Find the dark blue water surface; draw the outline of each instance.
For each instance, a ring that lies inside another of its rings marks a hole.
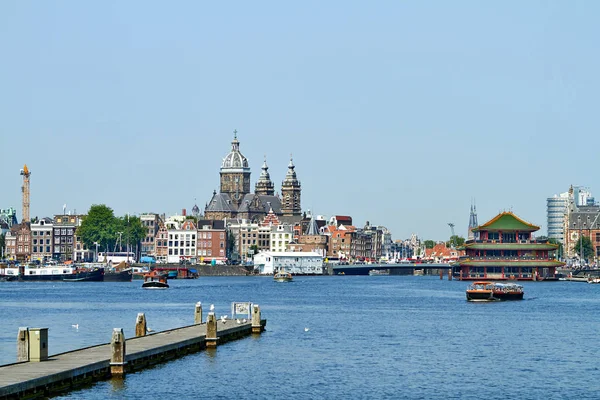
[[[599,332],[600,286],[574,282],[549,282],[525,283],[525,301],[490,303],[468,303],[465,299],[466,282],[441,280],[433,277],[391,276],[335,276],[331,277],[296,277],[292,283],[277,283],[266,277],[205,277],[195,280],[172,280],[170,289],[162,291],[142,290],[140,281],[128,283],[30,283],[0,282],[0,365],[15,361],[17,332],[20,326],[48,327],[50,355],[85,346],[109,342],[113,327],[123,327],[127,337],[133,337],[137,313],[145,312],[149,328],[158,331],[193,324],[195,302],[202,301],[205,310],[214,303],[217,315],[230,314],[231,301],[248,301],[260,304],[263,318],[268,320],[266,332],[258,337],[250,337],[222,345],[215,351],[203,351],[127,376],[124,381],[110,380],[61,396],[65,398],[115,398],[306,399],[414,399],[499,399],[514,398],[527,399],[600,398]]]

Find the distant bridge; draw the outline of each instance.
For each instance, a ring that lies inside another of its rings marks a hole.
[[[332,275],[368,275],[370,270],[389,270],[391,275],[396,271],[399,276],[401,274],[414,273],[414,270],[422,270],[431,272],[431,270],[452,270],[452,264],[442,263],[400,263],[398,264],[347,264],[343,265],[341,264],[331,265],[328,269]]]

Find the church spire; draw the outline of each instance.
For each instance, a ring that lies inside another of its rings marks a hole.
[[[282,212],[284,216],[301,216],[301,186],[300,182],[297,178],[293,161],[293,159],[290,154],[290,162],[288,166],[288,170],[285,178],[282,184],[281,192],[283,200],[282,203]]]
[[[270,174],[269,174],[266,160],[266,156],[265,156],[261,174],[255,186],[255,194],[260,195],[265,195],[274,196],[274,185],[270,178]]]

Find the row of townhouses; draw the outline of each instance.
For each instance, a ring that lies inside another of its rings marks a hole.
[[[131,249],[137,249],[137,256],[154,256],[158,262],[177,263],[186,260],[193,262],[212,262],[223,263],[234,260],[243,262],[250,261],[253,255],[261,251],[280,252],[315,252],[328,259],[353,260],[376,260],[390,256],[394,248],[389,231],[383,227],[372,226],[368,222],[362,229],[352,225],[352,218],[348,216],[335,216],[327,222],[324,218],[304,215],[297,224],[286,224],[271,210],[261,222],[242,219],[212,220],[186,216],[184,210],[183,214],[166,218],[155,213],[141,214],[140,220],[147,230],[146,235],[139,243],[131,245]],[[64,261],[71,260],[76,262],[93,261],[97,258],[95,250],[86,248],[77,236],[77,230],[86,215],[55,215],[53,219],[43,218],[36,222],[15,224],[6,232],[4,255],[9,260],[29,261],[38,260],[42,262],[51,260]]]

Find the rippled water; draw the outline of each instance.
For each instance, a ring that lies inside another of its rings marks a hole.
[[[19,326],[49,327],[49,354],[109,341],[113,327],[123,327],[127,337],[133,336],[137,312],[145,312],[149,327],[157,331],[193,323],[194,303],[215,304],[217,315],[229,314],[231,301],[251,301],[260,305],[268,328],[260,337],[243,339],[220,346],[216,351],[204,351],[127,376],[124,381],[105,381],[84,389],[65,394],[63,398],[184,398],[245,399],[272,398],[447,399],[514,398],[527,399],[600,398],[600,388],[597,338],[599,333],[600,285],[572,282],[547,282],[525,283],[525,300],[520,302],[468,303],[465,298],[466,283],[430,277],[394,276],[335,276],[331,277],[296,277],[292,283],[277,283],[262,277],[225,277],[170,281],[171,288],[164,291],[144,291],[138,281],[127,283],[0,283],[0,364],[14,362],[16,355],[16,338]],[[77,331],[71,324],[80,324]]]

